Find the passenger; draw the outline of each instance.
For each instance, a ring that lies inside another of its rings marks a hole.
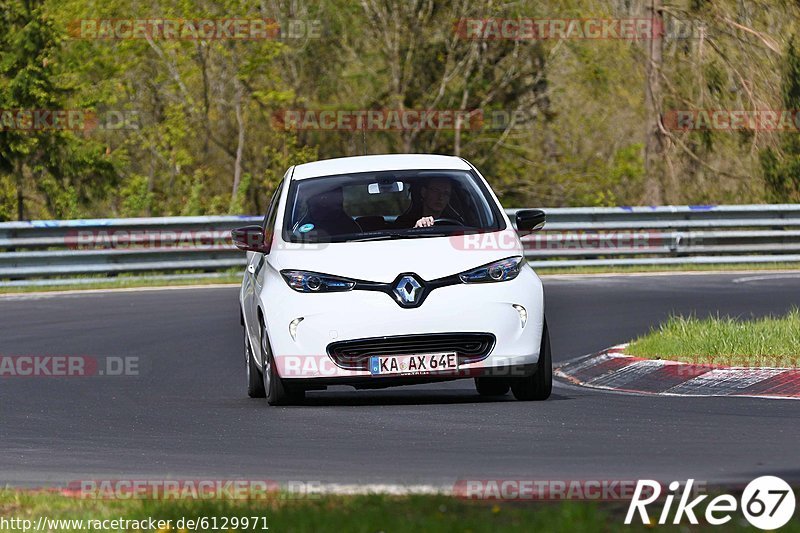
[[[343,193],[341,188],[337,188],[320,193],[308,199],[308,213],[306,219],[308,223],[312,224],[315,231],[329,235],[343,235],[363,232],[360,227],[344,210],[343,203]]]

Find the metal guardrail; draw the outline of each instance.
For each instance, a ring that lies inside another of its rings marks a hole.
[[[800,204],[777,205],[624,207],[604,208],[545,208],[548,223],[543,231],[524,237],[527,259],[535,267],[655,265],[664,264],[714,264],[800,262]],[[51,278],[77,277],[83,282],[98,282],[100,278],[79,278],[87,275],[113,276],[130,273],[147,273],[161,277],[180,277],[213,276],[231,269],[243,268],[246,256],[232,245],[229,233],[234,227],[261,222],[261,217],[243,216],[218,216],[214,217],[177,217],[14,222],[0,223],[0,286],[55,284],[64,281]],[[516,208],[508,211],[513,221]]]

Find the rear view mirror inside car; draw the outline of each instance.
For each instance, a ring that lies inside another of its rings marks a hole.
[[[404,183],[400,181],[395,181],[391,182],[370,183],[368,186],[368,190],[369,194],[391,193],[402,192],[404,189]]]

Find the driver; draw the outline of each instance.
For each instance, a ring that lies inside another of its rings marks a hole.
[[[420,200],[407,211],[398,217],[395,222],[396,226],[404,228],[416,228],[433,226],[435,219],[440,218],[448,206],[452,192],[452,185],[451,180],[445,177],[439,177],[428,180],[422,184],[419,194]]]

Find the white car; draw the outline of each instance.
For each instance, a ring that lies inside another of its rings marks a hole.
[[[262,224],[233,230],[234,244],[246,251],[248,264],[241,287],[240,298],[249,397],[266,397],[271,405],[300,402],[308,390],[324,390],[328,385],[343,384],[363,389],[474,377],[479,395],[496,396],[511,392],[519,400],[545,400],[552,389],[552,366],[541,281],[524,259],[521,240],[488,184],[475,167],[460,157],[404,154],[349,157],[291,166],[275,191]],[[538,210],[522,210],[515,215],[520,234],[543,227],[546,214]]]

